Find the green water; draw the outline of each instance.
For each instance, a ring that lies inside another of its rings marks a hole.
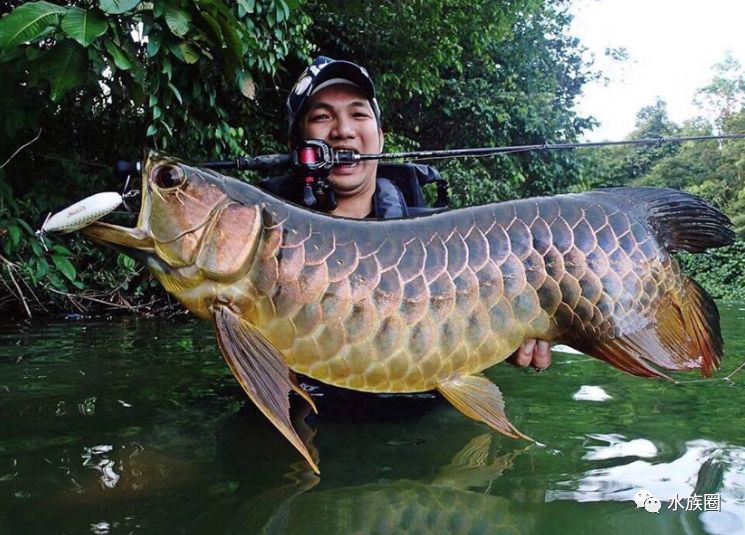
[[[630,377],[586,356],[556,353],[553,367],[541,374],[501,364],[487,373],[504,391],[508,414],[520,430],[546,445],[541,448],[505,438],[469,420],[440,400],[317,398],[321,414],[304,428],[320,453],[321,480],[309,473],[298,455],[248,402],[223,363],[209,325],[196,321],[114,320],[4,324],[0,333],[0,533],[310,533],[584,533],[745,533],[745,370],[729,382],[720,380],[679,385]],[[745,360],[745,303],[721,304],[726,356],[720,379]],[[685,498],[707,494],[719,499],[720,512],[687,510]],[[632,498],[643,487],[662,502],[659,514],[637,508]],[[595,401],[573,399],[583,386],[591,386]],[[675,496],[683,499],[677,512],[667,508]]]

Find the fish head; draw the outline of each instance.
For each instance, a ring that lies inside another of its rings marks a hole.
[[[121,250],[146,264],[160,280],[164,276],[189,278],[194,281],[206,279],[224,281],[237,279],[245,274],[257,244],[262,225],[260,201],[245,197],[239,202],[229,196],[230,183],[235,181],[211,171],[189,166],[160,153],[150,153],[145,159],[142,170],[141,204],[136,227],[129,228],[97,221],[83,229],[82,233],[94,241]]]

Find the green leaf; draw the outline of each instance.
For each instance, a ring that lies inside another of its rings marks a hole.
[[[44,258],[40,258],[36,265],[36,275],[37,279],[42,279],[48,272],[49,268],[49,264]]]
[[[134,259],[124,254],[120,253],[117,258],[117,263],[122,267],[129,270],[134,270],[136,266],[136,263]]]
[[[148,57],[154,57],[158,52],[161,46],[162,40],[162,34],[158,33],[148,35],[148,39],[147,50]]]
[[[149,107],[153,107],[153,106],[157,105],[158,101],[158,97],[154,94],[151,94],[149,97]]]
[[[34,230],[22,219],[18,218],[16,218],[16,223],[30,234],[34,234]]]
[[[184,61],[183,53],[180,48],[176,43],[172,42],[169,41],[167,44],[168,48],[175,57],[181,61]],[[165,63],[163,68],[164,69],[165,69]],[[162,72],[165,72],[165,70],[162,70]],[[170,77],[169,75],[169,79],[170,81]]]
[[[211,15],[203,11],[199,13],[204,20],[211,31],[217,45],[221,45],[224,40],[223,34],[219,24]]]
[[[59,102],[68,91],[82,84],[87,72],[87,57],[84,49],[71,40],[64,40],[42,55],[35,63],[35,78],[47,80],[50,84],[50,97],[53,102]]]
[[[199,52],[193,47],[188,43],[184,41],[178,44],[181,50],[184,61],[188,64],[192,64],[197,62],[199,60],[200,56]]]
[[[169,81],[171,80],[172,76],[172,65],[171,61],[167,58],[166,57],[163,61],[163,65],[161,71],[162,73],[166,74],[167,77]]]
[[[61,26],[66,35],[67,35],[83,46],[87,47],[98,37],[104,34],[108,28],[108,24],[106,19],[98,10],[85,11],[76,7],[71,7],[62,20]]]
[[[43,254],[43,249],[39,241],[35,240],[31,240],[29,243],[35,256],[42,256]]]
[[[156,126],[155,124],[151,124],[148,128],[147,132],[146,133],[146,137],[150,137],[155,135],[157,132],[158,131]]]
[[[173,137],[173,132],[171,128],[167,123],[162,120],[159,120],[159,123],[163,125],[166,129],[168,132],[169,136]]]
[[[250,99],[255,99],[256,91],[256,86],[250,74],[246,70],[242,70],[237,73],[237,82],[240,90],[242,94],[246,97]]]
[[[248,13],[252,13],[254,12],[255,4],[255,0],[238,0],[238,4]]]
[[[172,33],[180,37],[182,37],[188,33],[190,25],[191,17],[188,12],[182,9],[174,8],[166,8],[165,19],[167,24]]]
[[[75,268],[72,264],[66,257],[58,255],[52,255],[52,260],[56,267],[65,277],[71,281],[74,281],[76,274]]]
[[[32,41],[46,34],[59,24],[59,15],[66,13],[68,9],[42,1],[40,2],[30,2],[19,6],[8,15],[0,19],[0,50],[6,50],[25,42]]]
[[[225,69],[226,77],[232,78],[242,62],[244,54],[243,44],[234,27],[227,22],[221,20],[221,27],[225,40],[224,47]]]
[[[52,251],[62,256],[72,256],[72,252],[64,246],[56,244],[52,247]]]
[[[157,105],[153,107],[153,120],[156,120],[160,118],[162,114],[162,112],[160,108]]]
[[[107,50],[112,57],[117,68],[121,70],[128,70],[132,68],[132,63],[122,50],[113,43],[113,41],[107,40],[105,42],[105,46]]]
[[[21,235],[19,226],[13,225],[9,225],[8,228],[9,237],[10,243],[12,248],[16,248],[19,244]]]
[[[99,0],[99,7],[105,12],[111,14],[122,14],[135,8],[140,2],[140,0]]]
[[[181,105],[182,103],[183,105],[183,100],[181,95],[179,91],[173,84],[169,82],[168,86],[175,96]]]
[[[275,7],[276,11],[276,19],[278,23],[286,20],[289,16],[289,11],[288,7],[283,0],[277,0]]]

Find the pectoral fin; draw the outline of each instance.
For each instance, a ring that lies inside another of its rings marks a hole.
[[[255,328],[225,306],[217,306],[214,310],[215,327],[218,341],[224,357],[232,371],[244,390],[263,413],[306,459],[316,473],[320,473],[309,451],[292,426],[289,413],[289,391],[294,390],[303,396],[316,411],[315,406],[308,395],[298,384],[294,374],[288,367],[281,355]]]
[[[438,385],[437,390],[456,408],[468,417],[485,423],[496,430],[512,438],[523,438],[529,440],[533,439],[519,432],[508,419],[504,412],[504,404],[501,392],[497,386],[483,376],[468,375],[453,378]]]

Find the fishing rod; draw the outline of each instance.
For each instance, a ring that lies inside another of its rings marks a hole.
[[[359,154],[347,149],[335,150],[327,143],[321,140],[305,140],[291,154],[275,154],[252,157],[241,157],[231,160],[202,162],[200,166],[216,169],[228,169],[270,171],[292,168],[310,171],[329,170],[338,165],[352,164],[369,160],[395,160],[399,159],[416,160],[465,157],[481,157],[544,150],[562,150],[608,146],[633,145],[656,145],[695,141],[745,139],[745,134],[698,135],[697,136],[648,138],[633,140],[563,143],[548,143],[476,148],[406,151],[399,152]],[[315,158],[309,161],[304,157],[314,150]]]
[[[274,154],[252,157],[241,157],[231,160],[202,162],[201,166],[214,169],[227,169],[250,170],[262,172],[274,172],[284,169],[294,169],[298,175],[302,177],[303,201],[305,205],[311,207],[320,205],[324,210],[334,210],[336,203],[333,190],[328,182],[328,176],[336,165],[352,165],[363,161],[376,160],[424,160],[465,157],[481,157],[537,151],[564,150],[610,146],[633,145],[657,145],[695,141],[744,139],[745,134],[722,134],[678,137],[663,137],[616,141],[548,143],[478,148],[471,148],[360,154],[348,149],[336,150],[324,141],[315,139],[305,140],[289,154]],[[438,198],[447,199],[447,187],[438,183]]]
[[[595,148],[605,146],[666,144],[671,143],[681,143],[689,141],[720,140],[741,139],[745,138],[745,134],[722,134],[720,135],[709,135],[678,137],[661,137],[630,140],[591,142],[563,143],[550,143],[480,148],[450,149],[423,151],[409,151],[389,153],[369,154],[357,154],[350,151],[337,151],[332,154],[337,155],[339,163],[351,163],[361,161],[372,160],[407,159],[413,160],[460,157],[478,157],[525,152],[547,150],[562,150],[582,148]]]

